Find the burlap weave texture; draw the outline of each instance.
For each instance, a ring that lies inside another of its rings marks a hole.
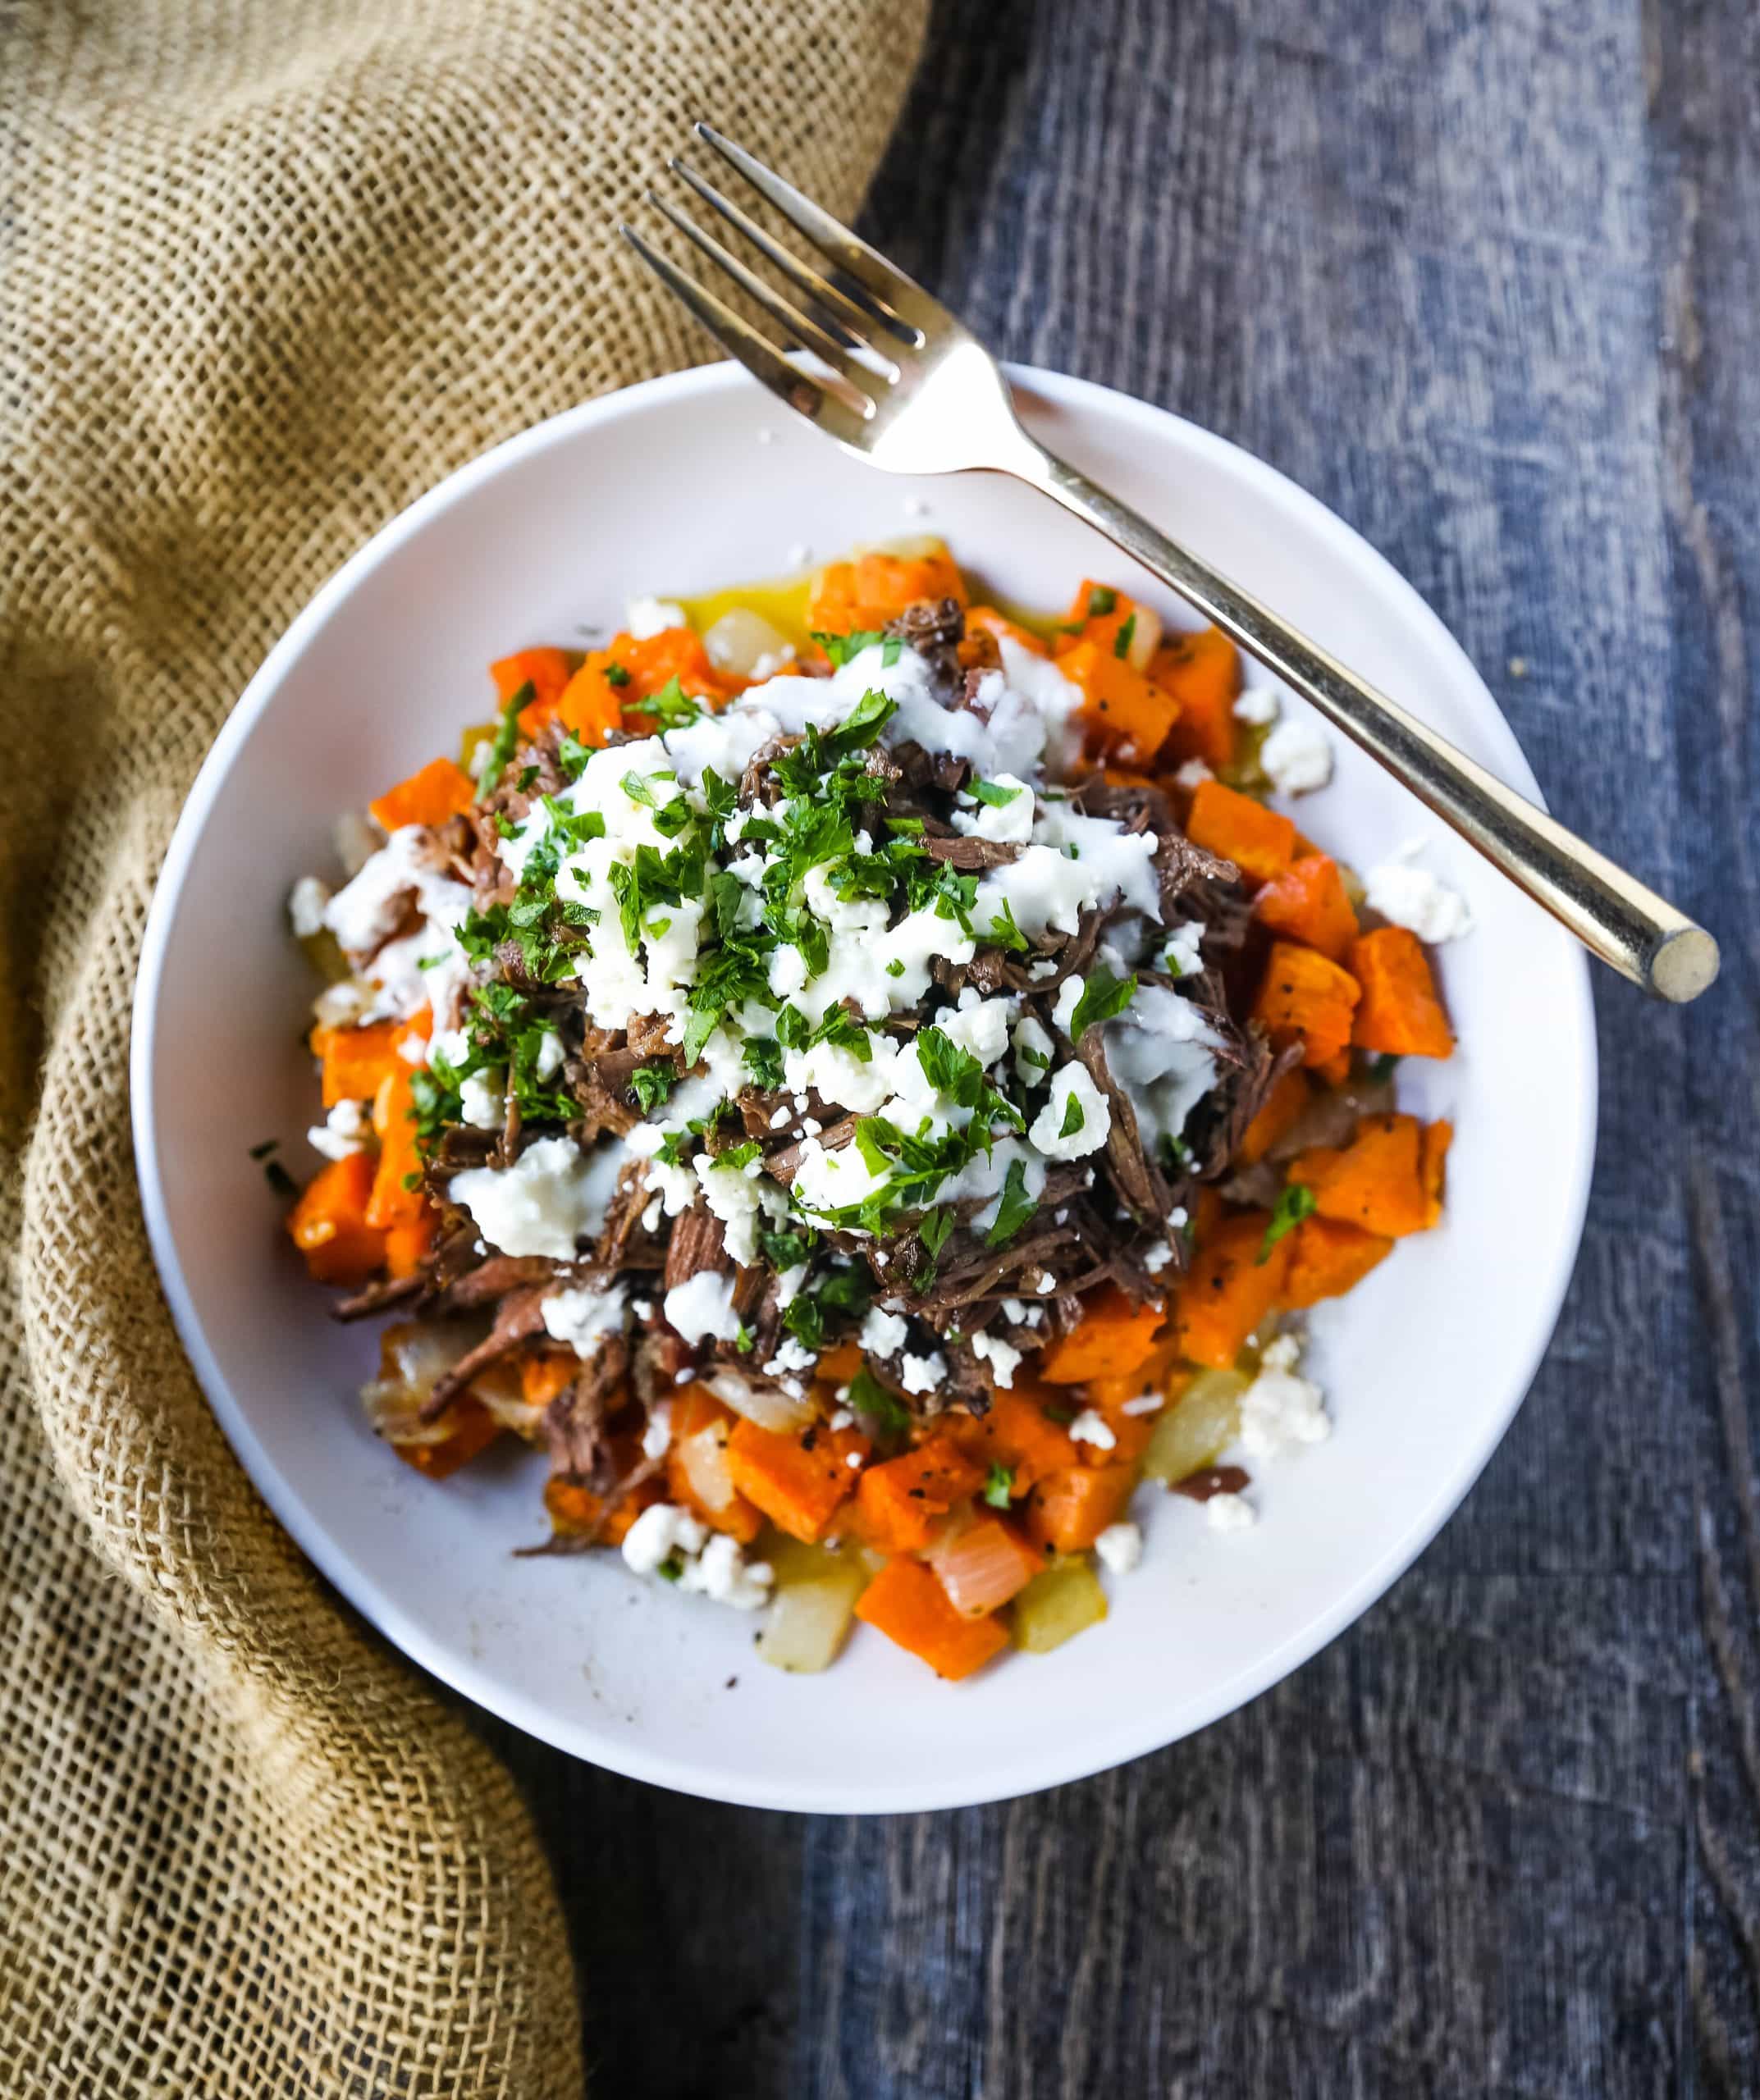
[[[574,1979],[547,1869],[509,1778],[459,1720],[331,1599],[248,1486],[196,1388],[158,1291],[134,1190],[126,1084],[130,1000],[150,888],[182,797],[226,711],[299,605],[368,532],[450,468],[509,433],[599,390],[697,358],[705,346],[647,285],[611,231],[701,113],[752,142],[837,211],[853,212],[894,117],[921,39],[923,0],[44,0],[0,13],[0,921],[8,997],[0,1006],[0,1114],[10,1290],[0,1370],[0,2093],[574,2095],[582,2081]]]

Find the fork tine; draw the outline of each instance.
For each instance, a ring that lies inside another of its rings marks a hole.
[[[679,157],[670,158],[668,168],[687,182],[697,194],[757,249],[784,276],[825,312],[829,321],[866,344],[879,316],[856,302],[815,269],[798,259],[738,206]]]
[[[647,198],[674,226],[784,329],[803,341],[861,393],[862,390],[844,346],[808,316],[798,312],[722,244],[669,202],[650,189]],[[899,378],[898,368],[878,353],[869,351],[879,363],[885,363],[885,377],[889,384]]]
[[[790,363],[775,346],[717,296],[702,288],[632,227],[620,224],[619,231],[644,262],[716,340],[761,383],[797,413],[816,422],[846,445],[862,446],[865,418],[827,390],[814,376]]]
[[[708,124],[698,121],[693,130],[740,172],[749,183],[832,261],[865,289],[886,318],[919,345],[925,339],[921,331],[899,308],[913,304],[934,308],[935,304],[923,289],[807,197]]]

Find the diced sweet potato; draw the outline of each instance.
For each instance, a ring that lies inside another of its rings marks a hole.
[[[1120,1518],[1136,1482],[1135,1466],[1113,1463],[1095,1467],[1081,1465],[1048,1475],[1035,1486],[1022,1512],[1028,1536],[1039,1547],[1072,1553],[1092,1546],[1102,1532]]]
[[[1009,1644],[1007,1631],[994,1615],[970,1618],[956,1609],[933,1571],[921,1561],[904,1557],[891,1560],[862,1593],[855,1607],[856,1616],[928,1664],[941,1678],[957,1681],[971,1674]]]
[[[1442,1214],[1447,1157],[1451,1143],[1453,1130],[1451,1123],[1444,1119],[1425,1125],[1421,1137],[1419,1171],[1425,1198],[1427,1227],[1438,1223]]]
[[[1255,915],[1273,933],[1314,948],[1335,963],[1342,964],[1351,943],[1358,936],[1358,923],[1336,862],[1328,856],[1317,852],[1294,859],[1287,868],[1257,892],[1254,906]]]
[[[1165,1307],[1153,1302],[1138,1305],[1115,1286],[1109,1285],[1086,1302],[1081,1324],[1042,1353],[1037,1366],[1039,1375],[1054,1385],[1079,1383],[1093,1377],[1127,1375],[1145,1362],[1154,1351],[1155,1335],[1165,1320]]]
[[[1346,1148],[1318,1148],[1300,1153],[1289,1166],[1289,1181],[1313,1189],[1318,1214],[1392,1239],[1426,1229],[1433,1219],[1420,1170],[1422,1129],[1416,1117],[1396,1112],[1362,1119],[1354,1141]]]
[[[1351,1040],[1352,1017],[1359,996],[1355,979],[1316,951],[1282,939],[1273,942],[1252,1016],[1263,1023],[1278,1046],[1301,1040],[1305,1065],[1320,1067],[1348,1048]]]
[[[370,804],[370,815],[388,832],[409,825],[437,826],[472,806],[475,788],[469,775],[452,760],[440,756]]]
[[[880,1550],[896,1553],[917,1550],[926,1545],[955,1503],[972,1494],[983,1483],[984,1472],[948,1436],[931,1436],[916,1449],[862,1472],[856,1495],[863,1537]]]
[[[393,1443],[392,1447],[400,1459],[430,1479],[442,1481],[458,1471],[499,1438],[502,1427],[477,1399],[467,1393],[454,1402],[445,1418],[449,1434],[442,1440],[432,1442]]]
[[[1291,820],[1214,779],[1201,782],[1195,792],[1186,829],[1192,842],[1218,856],[1233,861],[1249,885],[1273,881],[1291,865],[1296,830]]]
[[[1058,669],[1083,692],[1083,701],[1078,714],[1090,745],[1097,751],[1152,763],[1176,717],[1178,704],[1165,688],[1156,685],[1127,660],[1118,657],[1111,646],[1081,640],[1058,659]]]
[[[879,630],[919,599],[952,597],[963,607],[970,595],[958,568],[944,547],[917,558],[871,552],[850,560],[829,564],[815,573],[811,589],[806,620],[811,632],[837,634]]]
[[[1301,1221],[1291,1236],[1291,1253],[1282,1300],[1286,1308],[1300,1309],[1347,1292],[1392,1251],[1393,1239],[1329,1217],[1314,1214]]]
[[[1218,771],[1234,763],[1238,755],[1240,728],[1232,710],[1243,685],[1239,654],[1231,639],[1214,626],[1189,633],[1168,632],[1150,665],[1150,675],[1179,702],[1179,712],[1165,746],[1164,760],[1172,765],[1197,758]]]
[[[384,1234],[372,1225],[368,1214],[375,1171],[373,1156],[363,1152],[349,1154],[322,1167],[301,1194],[287,1218],[287,1230],[315,1281],[336,1285],[359,1285],[377,1276],[385,1262]]]
[[[1452,1053],[1454,1039],[1436,988],[1429,960],[1415,935],[1402,927],[1381,928],[1352,942],[1348,956],[1349,967],[1361,987],[1361,999],[1355,1015],[1351,1039],[1358,1048],[1380,1053],[1446,1058]]]
[[[1045,657],[1048,653],[1046,644],[1030,630],[1011,620],[995,608],[987,605],[971,605],[966,609],[966,624],[968,633],[978,629],[988,632],[999,640],[1007,638],[1032,654]]]
[[[990,1410],[981,1417],[950,1413],[941,1418],[940,1425],[986,1477],[992,1465],[1002,1467],[1011,1477],[1013,1492],[1018,1496],[1045,1474],[1079,1463],[1079,1449],[1064,1427],[1046,1413],[1045,1397],[1019,1383],[1015,1389],[1000,1389],[994,1394]]]
[[[489,666],[502,710],[528,682],[533,689],[533,698],[520,710],[520,726],[527,735],[533,734],[555,709],[571,676],[571,658],[567,652],[555,647],[539,646],[521,651]]]
[[[1293,1066],[1280,1076],[1242,1135],[1237,1157],[1242,1165],[1252,1165],[1263,1159],[1303,1113],[1310,1098],[1310,1084],[1301,1066]]]
[[[1219,1370],[1232,1367],[1248,1338],[1280,1302],[1290,1258],[1290,1235],[1278,1240],[1263,1260],[1269,1212],[1252,1211],[1224,1219],[1195,1250],[1191,1267],[1176,1290],[1175,1327],[1183,1356],[1190,1362]]]
[[[729,1474],[737,1491],[789,1536],[812,1543],[822,1536],[834,1513],[857,1485],[857,1471],[848,1463],[853,1451],[866,1456],[868,1441],[851,1431],[833,1431],[822,1428],[795,1436],[771,1431],[743,1418],[735,1425],[726,1447]]]

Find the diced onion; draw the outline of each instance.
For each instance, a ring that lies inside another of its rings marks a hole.
[[[761,1427],[781,1434],[798,1433],[817,1418],[811,1401],[793,1399],[775,1385],[752,1382],[729,1371],[719,1371],[706,1381],[710,1390],[723,1404]]]
[[[725,1431],[721,1422],[712,1422],[675,1442],[674,1451],[692,1494],[705,1509],[718,1516],[732,1507],[736,1494],[727,1460]]]
[[[1077,1554],[1059,1559],[1036,1576],[1019,1595],[1013,1607],[1012,1632],[1015,1646],[1030,1653],[1045,1653],[1108,1615],[1107,1598],[1087,1554]]]
[[[1145,671],[1162,640],[1163,625],[1159,614],[1139,601],[1135,604],[1133,615],[1134,623],[1126,657],[1132,667],[1141,672]]]
[[[716,619],[702,634],[703,647],[715,669],[743,679],[753,678],[761,660],[770,658],[772,674],[779,662],[792,658],[793,651],[786,637],[770,622],[749,608],[736,607]]]
[[[1031,1559],[999,1521],[981,1519],[965,1525],[953,1527],[923,1555],[938,1575],[950,1602],[962,1614],[974,1618],[985,1615],[1020,1593],[1031,1577]]]
[[[419,1321],[393,1324],[382,1335],[380,1374],[362,1389],[362,1398],[371,1426],[391,1441],[408,1445],[433,1444],[446,1440],[454,1427],[443,1418],[424,1425],[418,1415],[437,1381],[487,1335],[487,1320],[464,1321]]]
[[[857,1600],[869,1579],[869,1571],[857,1554],[784,1539],[765,1549],[775,1573],[775,1588],[766,1623],[756,1644],[758,1657],[770,1666],[797,1673],[822,1671],[834,1659],[848,1635]]]
[[[1172,1485],[1212,1464],[1239,1433],[1240,1400],[1250,1381],[1244,1373],[1232,1370],[1207,1370],[1198,1372],[1186,1388],[1157,1418],[1144,1459],[1145,1476]]]

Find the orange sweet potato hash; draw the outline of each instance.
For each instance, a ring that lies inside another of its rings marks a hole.
[[[287,1230],[342,1319],[392,1314],[365,1406],[400,1458],[440,1483],[510,1436],[547,1453],[548,1550],[618,1550],[632,1568],[767,1616],[759,1650],[783,1668],[824,1668],[858,1618],[951,1679],[1014,1646],[1042,1651],[1105,1614],[1104,1583],[1136,1564],[1145,1481],[1209,1503],[1218,1528],[1251,1521],[1246,1465],[1326,1431],[1319,1390],[1301,1374],[1293,1315],[1346,1292],[1440,1215],[1449,1129],[1395,1107],[1397,1061],[1449,1057],[1454,1040],[1424,946],[1406,925],[1378,921],[1352,870],[1304,838],[1273,788],[1279,733],[1296,784],[1316,785],[1330,764],[1310,730],[1276,732],[1226,637],[1176,632],[1122,589],[1083,580],[1063,618],[1026,622],[979,603],[944,547],[834,562],[812,578],[794,633],[737,606],[698,632],[679,608],[648,604],[602,649],[525,648],[492,665],[499,718],[371,802],[339,887],[306,878],[290,903],[296,934],[326,976],[310,1036],[325,1113],[310,1138],[326,1158],[293,1204]]]

